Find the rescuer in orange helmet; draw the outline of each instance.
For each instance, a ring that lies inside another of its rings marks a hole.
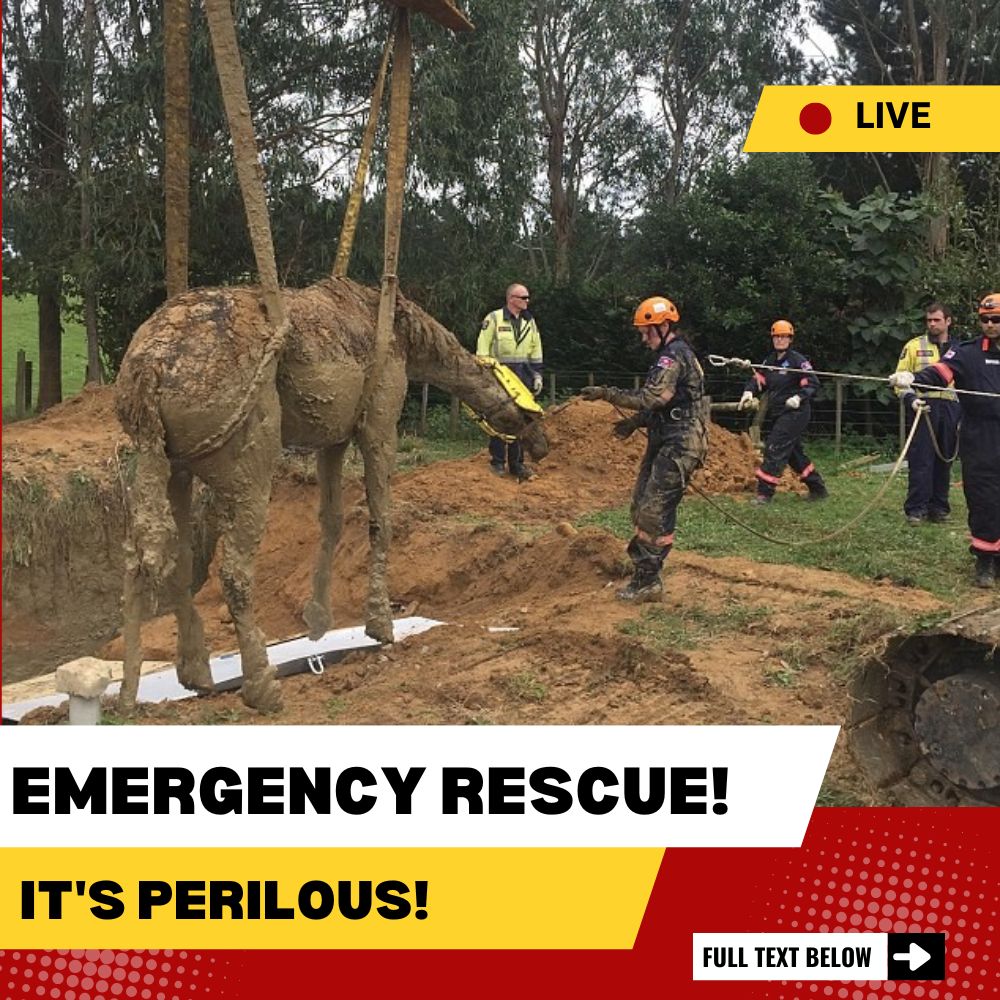
[[[741,409],[749,406],[758,393],[767,392],[769,401],[769,411],[775,414],[767,439],[761,466],[756,470],[757,488],[753,503],[768,504],[773,497],[785,466],[789,464],[809,490],[806,500],[823,500],[829,495],[823,479],[803,450],[801,440],[811,417],[810,401],[819,389],[819,382],[807,358],[790,347],[796,332],[792,323],[780,318],[771,325],[772,350],[760,367],[770,370],[755,371],[746,384],[739,403]]]
[[[642,387],[633,391],[601,386],[585,387],[580,395],[587,400],[607,400],[619,409],[637,412],[615,423],[614,434],[624,440],[641,426],[647,430],[647,444],[632,496],[631,515],[636,530],[627,550],[634,567],[632,580],[615,595],[621,600],[639,603],[660,600],[662,593],[661,568],[672,547],[678,507],[691,476],[703,463],[707,452],[709,415],[702,369],[692,348],[676,331],[681,316],[673,302],[659,295],[644,300],[635,311],[633,325],[638,329],[644,346],[656,354]]]

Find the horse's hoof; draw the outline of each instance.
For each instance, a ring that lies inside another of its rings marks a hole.
[[[302,619],[309,629],[308,636],[310,640],[317,641],[330,629],[332,623],[329,610],[321,606],[317,601],[310,599],[306,604],[302,613]]]
[[[187,689],[200,692],[214,692],[214,682],[208,660],[207,654],[200,654],[196,657],[184,657],[179,660],[176,667],[176,671],[179,682]]]
[[[282,708],[282,697],[279,683],[272,673],[265,676],[249,679],[244,679],[241,690],[241,698],[247,706],[266,714],[279,712]]]
[[[365,629],[365,634],[371,638],[382,644],[390,644],[394,642],[394,636],[393,623],[391,618],[376,617],[368,620]]]

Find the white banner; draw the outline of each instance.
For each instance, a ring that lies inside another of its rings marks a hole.
[[[596,726],[448,727],[426,726],[26,727],[0,728],[0,846],[290,846],[535,847],[800,846],[839,730],[836,726],[655,727]]]

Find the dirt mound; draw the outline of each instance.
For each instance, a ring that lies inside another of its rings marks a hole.
[[[114,413],[114,389],[109,386],[87,386],[79,394],[32,419],[5,425],[3,429],[3,477],[40,480],[54,492],[59,493],[64,489],[66,477],[76,469],[94,477],[108,476],[118,446],[127,442]]]

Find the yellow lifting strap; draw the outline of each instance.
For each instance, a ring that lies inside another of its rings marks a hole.
[[[500,385],[520,409],[530,413],[544,414],[544,409],[536,400],[531,392],[510,368],[489,357],[476,357],[477,363],[490,369]],[[463,402],[463,407],[473,420],[487,435],[500,438],[508,442],[516,440],[516,436],[502,433],[492,427],[484,415],[478,414],[467,404]]]

